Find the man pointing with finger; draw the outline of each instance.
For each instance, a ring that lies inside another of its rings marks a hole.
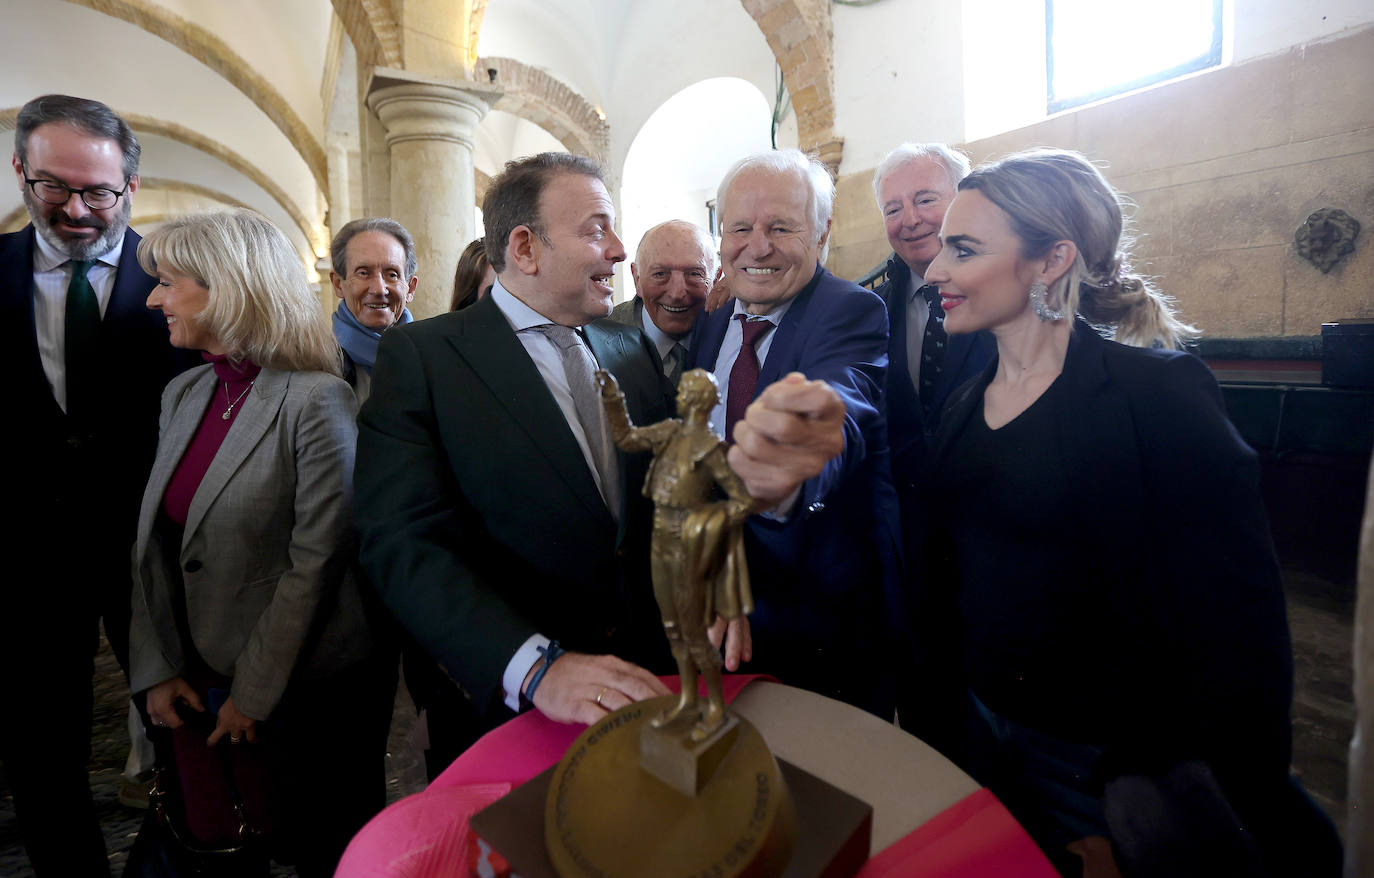
[[[890,720],[894,703],[894,671],[906,633],[898,567],[896,496],[891,484],[882,396],[888,358],[886,309],[877,295],[832,275],[820,266],[828,240],[834,186],[824,166],[793,149],[749,156],[727,172],[719,191],[722,268],[735,302],[704,317],[692,346],[695,365],[712,371],[724,393],[710,420],[733,444],[728,459],[753,496],[770,507],[746,523],[746,548],[756,609],[750,620],[754,671],[772,673],[785,682],[849,702]]]

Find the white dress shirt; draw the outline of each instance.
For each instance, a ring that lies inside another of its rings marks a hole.
[[[729,324],[718,354],[713,374],[720,390],[720,401],[710,414],[710,427],[720,436],[725,436],[726,407],[728,402],[730,374],[742,348],[743,340],[742,320],[738,319],[738,315],[747,313],[742,302],[736,299]],[[767,314],[758,316],[774,324],[774,329],[766,333],[755,345],[755,351],[761,373],[781,321],[794,300],[789,300]],[[758,512],[764,517],[783,522],[789,519],[801,491],[800,485],[774,507]]]
[[[67,385],[65,373],[65,316],[67,291],[72,275],[71,259],[62,254],[35,231],[35,244],[33,260],[33,289],[34,327],[41,364],[52,390],[54,398],[63,411],[67,411]],[[122,234],[112,249],[98,257],[86,275],[94,290],[102,319],[111,297],[124,241]]]
[[[743,303],[736,299],[733,303],[733,311],[713,369],[720,391],[720,402],[712,411],[710,418],[711,429],[721,436],[725,435],[726,408],[728,401],[730,374],[741,350],[743,341],[742,321],[737,316],[746,313]],[[791,306],[793,299],[775,308],[770,314],[758,315],[774,325],[774,329],[766,333],[755,345],[755,351],[761,372],[783,316]]]
[[[640,321],[643,330],[655,347],[661,359],[665,376],[671,375],[677,356],[672,353],[675,345],[682,344],[681,355],[685,357],[687,335],[679,339],[664,332],[653,322],[646,307],[639,307]]]
[[[490,295],[531,358],[558,405],[581,450],[589,472],[601,491],[602,487],[585,432],[581,426],[563,365],[561,352],[552,340],[535,328],[552,322],[508,291],[497,280],[493,285]],[[506,667],[502,679],[505,704],[512,710],[519,711],[522,684],[529,671],[540,658],[539,648],[548,646],[550,640],[546,635],[535,633],[519,648]],[[620,498],[606,498],[609,507],[613,501],[617,506]],[[588,351],[595,363],[595,355],[588,346]]]

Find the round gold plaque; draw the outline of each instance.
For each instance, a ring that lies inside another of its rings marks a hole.
[[[675,695],[629,705],[587,729],[569,748],[553,775],[545,805],[545,843],[551,863],[562,878],[641,878],[645,875],[724,878],[777,876],[785,869],[796,837],[795,813],[780,771],[758,731],[742,717],[733,744],[695,798],[678,791],[640,767],[640,733],[649,720],[675,703]]]

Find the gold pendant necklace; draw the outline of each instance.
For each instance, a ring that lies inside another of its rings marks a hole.
[[[221,416],[222,420],[230,420],[233,410],[252,388],[255,378],[243,392],[239,394],[238,398],[229,403],[229,393],[227,383],[222,384],[228,406]]]

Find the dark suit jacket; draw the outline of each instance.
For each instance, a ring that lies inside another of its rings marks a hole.
[[[613,307],[608,319],[626,325],[641,328],[641,315],[643,307],[643,300],[637,295]]]
[[[901,509],[901,542],[905,564],[907,605],[911,618],[914,666],[899,674],[899,704],[902,726],[955,760],[961,759],[958,742],[963,733],[962,702],[965,690],[950,665],[957,662],[960,647],[954,631],[941,620],[947,619],[952,606],[928,588],[925,553],[926,537],[941,498],[928,496],[922,485],[940,413],[955,389],[980,374],[996,352],[995,338],[987,331],[949,336],[933,407],[937,417],[928,422],[908,370],[906,317],[911,270],[895,253],[886,264],[887,281],[876,290],[886,303],[890,320],[889,363],[886,387],[888,430],[892,459],[892,474]],[[954,705],[947,710],[931,710],[937,700]]]
[[[919,479],[920,467],[933,439],[938,422],[926,423],[916,388],[912,385],[907,357],[906,311],[911,271],[902,260],[894,255],[887,264],[887,280],[876,291],[885,301],[890,319],[889,360],[886,389],[888,426],[893,476],[905,513]],[[996,351],[995,341],[987,331],[950,336],[933,406],[937,414],[943,410],[952,391],[981,373]]]
[[[887,366],[887,315],[880,299],[871,292],[818,268],[810,284],[798,294],[780,323],[760,373],[756,395],[793,370],[830,383],[846,404],[844,452],[807,484],[788,522],[781,524],[756,515],[747,524],[746,545],[756,610],[751,618],[755,659],[750,669],[776,674],[786,682],[836,697],[891,718],[891,650],[904,625],[896,531],[897,503],[890,479],[887,434],[882,398]],[[723,307],[699,320],[693,345],[694,365],[713,370],[733,311]],[[728,375],[717,376],[724,388]]]
[[[1247,790],[1275,789],[1285,782],[1289,756],[1292,662],[1280,574],[1260,495],[1258,460],[1227,419],[1217,383],[1203,362],[1188,354],[1126,347],[1103,339],[1080,321],[1072,339],[1051,412],[1063,458],[1075,476],[1069,490],[1070,521],[1039,522],[1028,497],[1027,524],[1044,539],[1068,541],[1083,564],[1063,573],[1066,584],[1088,575],[1083,594],[1098,594],[1108,649],[1082,658],[1095,675],[1113,680],[1103,691],[1078,692],[1065,680],[1067,700],[1081,703],[1095,725],[1106,727],[1102,776],[1150,772],[1193,757],[1207,760],[1239,811],[1246,807]],[[981,379],[961,390],[945,412],[933,454],[933,473],[946,472],[966,422],[981,415],[984,388],[997,367],[994,359]],[[1089,722],[1067,721],[1082,733]]]
[[[382,337],[371,395],[360,412],[355,509],[365,571],[396,618],[472,697],[475,705],[491,719],[503,718],[501,677],[514,652],[535,632],[560,640],[566,649],[616,655],[664,670],[669,658],[650,584],[647,553],[652,511],[640,491],[649,458],[621,454],[622,507],[618,525],[606,508],[569,426],[535,366],[490,295],[469,308],[390,330]],[[649,424],[669,416],[669,390],[641,331],[605,320],[586,326],[586,337],[601,366],[615,374],[636,423]]]
[[[38,558],[63,558],[51,571],[62,578],[61,585],[4,590],[4,610],[20,610],[19,601],[58,599],[68,622],[79,607],[93,618],[105,608],[127,620],[129,595],[129,559],[141,496],[157,442],[159,399],[169,378],[200,358],[171,348],[164,317],[144,305],[155,280],[142,271],[135,257],[140,236],[128,229],[111,295],[97,337],[98,357],[108,381],[85,418],[68,417],[56,403],[40,361],[34,324],[32,268],[35,230],[31,225],[20,231],[0,236],[0,372],[8,381],[7,426],[0,434],[5,457],[14,463],[7,480],[4,505],[9,521],[28,521],[26,552]],[[32,631],[31,625],[45,620],[2,612]],[[128,636],[116,623],[112,641]]]

